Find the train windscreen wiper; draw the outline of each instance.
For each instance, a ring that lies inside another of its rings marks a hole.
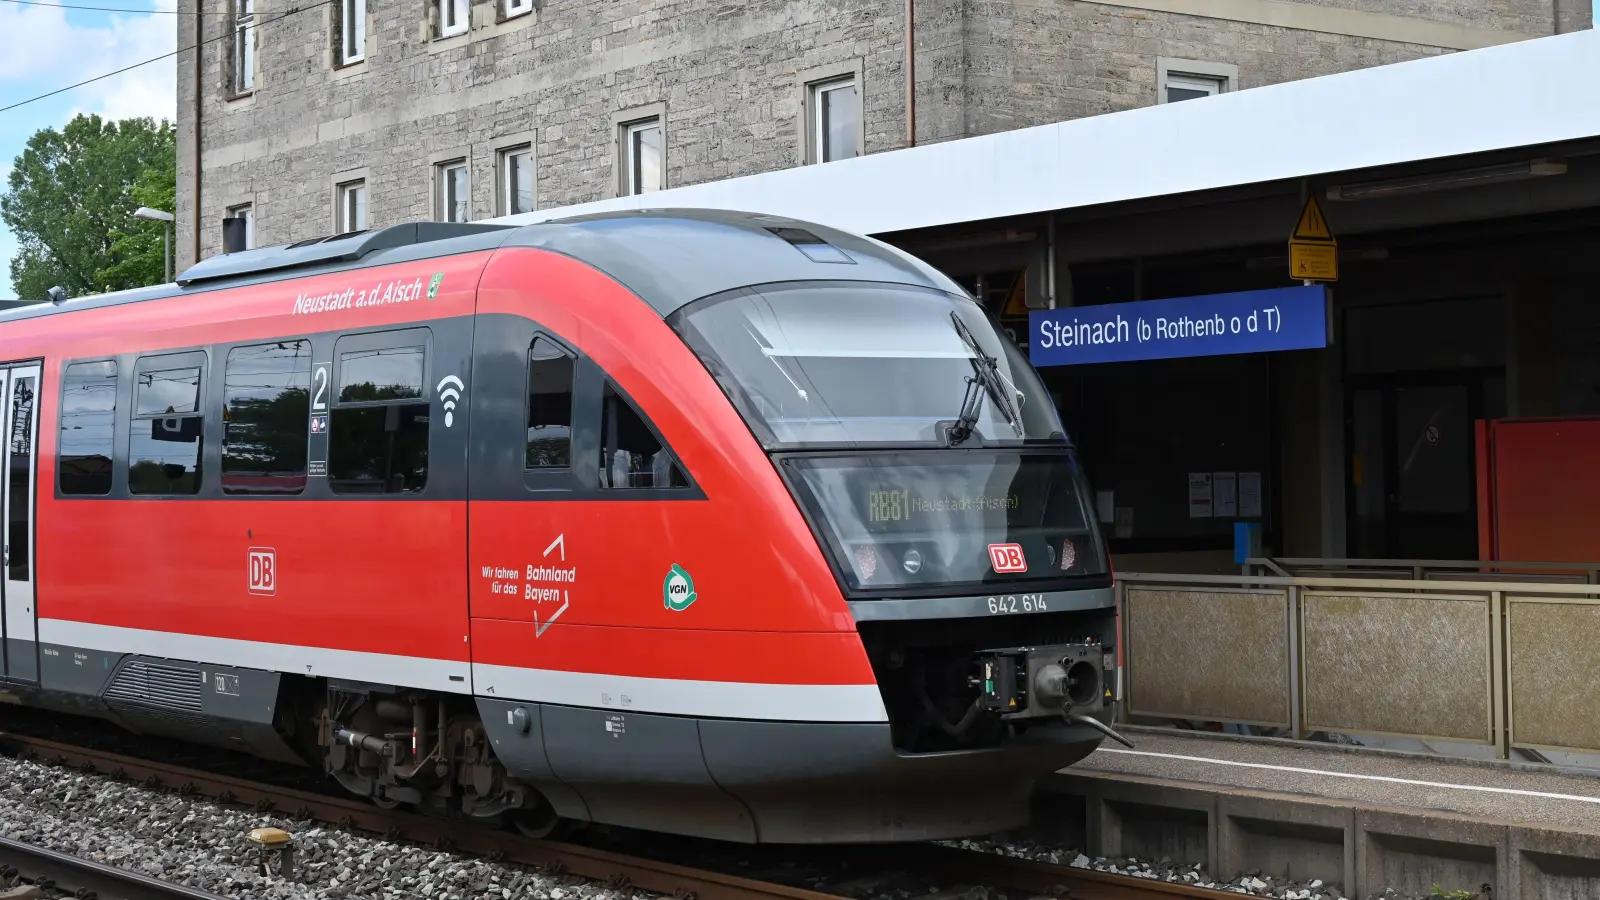
[[[951,311],[950,316],[955,330],[974,355],[970,360],[975,375],[966,378],[967,388],[957,420],[949,431],[950,447],[966,441],[975,428],[981,406],[982,393],[977,390],[980,385],[989,396],[1000,414],[1019,436],[1023,435],[1019,410],[1012,405],[1014,395],[1010,395],[1004,384],[1005,380],[998,370],[998,361],[981,348],[957,312]]]

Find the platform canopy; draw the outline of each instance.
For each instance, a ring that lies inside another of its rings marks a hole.
[[[521,224],[599,211],[677,207],[721,208],[788,216],[865,234],[877,234],[1311,176],[1600,136],[1600,102],[1595,102],[1594,75],[1600,56],[1600,32],[1587,30],[1560,35],[1057,123],[590,203],[546,209],[491,221]]]

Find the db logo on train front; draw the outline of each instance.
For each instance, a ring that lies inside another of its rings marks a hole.
[[[275,580],[276,572],[274,548],[252,547],[248,551],[249,592],[253,594],[268,595],[275,595]]]
[[[988,549],[994,571],[998,573],[1015,573],[1026,572],[1027,566],[1021,545],[1016,543],[988,544]]]

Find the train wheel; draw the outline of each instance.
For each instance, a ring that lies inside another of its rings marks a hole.
[[[559,816],[550,804],[540,797],[536,806],[513,810],[507,813],[510,823],[524,836],[537,839],[546,839],[557,838],[571,830],[569,821]]]

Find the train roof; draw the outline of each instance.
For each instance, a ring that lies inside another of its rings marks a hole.
[[[960,293],[960,287],[926,263],[878,240],[787,217],[724,210],[644,209],[578,215],[529,225],[417,222],[220,255],[201,261],[178,276],[174,283],[52,302],[44,301],[0,311],[0,323],[312,276],[505,247],[530,247],[563,254],[596,268],[626,286],[664,316],[697,299],[744,286],[791,281],[848,280],[895,282]]]

